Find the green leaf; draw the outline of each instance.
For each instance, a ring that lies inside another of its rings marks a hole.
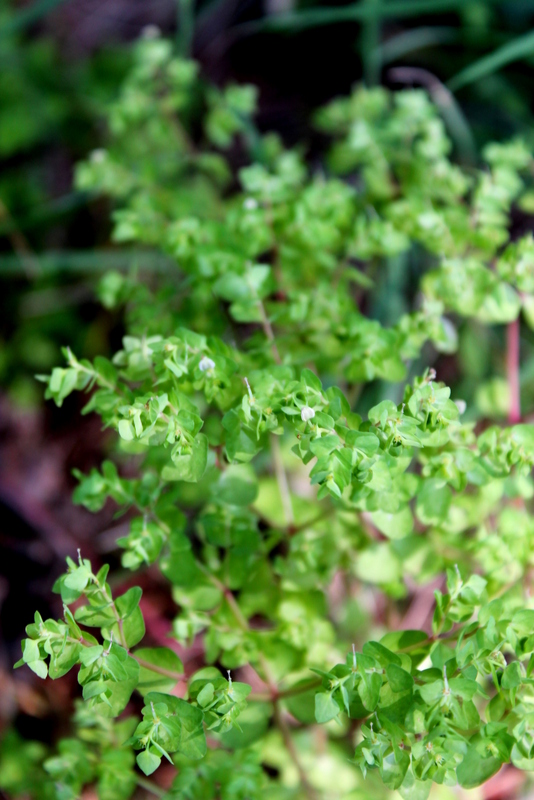
[[[526,755],[517,744],[514,744],[511,753],[511,761],[516,768],[521,770],[530,771],[534,771],[534,758],[531,758]]]
[[[358,671],[362,678],[358,686],[358,693],[364,706],[368,712],[374,711],[377,706],[382,686],[382,676],[376,669],[376,662],[372,659],[362,655],[358,655],[357,659]]]
[[[130,441],[135,438],[135,432],[133,424],[129,420],[123,419],[119,421],[118,430],[120,437],[126,441]]]
[[[91,572],[84,566],[80,566],[67,574],[64,579],[64,585],[70,589],[81,593],[86,587],[90,580],[91,576]]]
[[[240,506],[248,506],[256,499],[258,492],[258,483],[256,475],[253,469],[246,465],[231,465],[222,473],[218,483],[214,486],[213,491],[214,497],[220,502]]]
[[[38,642],[32,639],[25,639],[23,642],[23,658],[24,662],[28,663],[33,661],[37,661],[41,658],[39,648]]]
[[[410,758],[408,754],[402,750],[397,753],[390,753],[383,758],[380,767],[380,775],[385,785],[392,790],[398,789],[402,785],[410,763]]]
[[[514,613],[512,620],[512,624],[519,636],[530,636],[534,631],[534,610],[530,609],[523,609]]]
[[[416,512],[419,519],[425,524],[437,524],[445,522],[451,501],[452,497],[450,489],[440,481],[436,479],[431,479],[424,482],[420,491],[417,497]]]
[[[497,693],[486,706],[485,713],[486,718],[491,722],[498,722],[503,716],[506,710],[506,703],[501,693]]]
[[[367,549],[360,553],[354,566],[354,571],[358,578],[366,582],[376,584],[389,584],[393,583],[399,579],[401,575],[401,565],[389,547],[384,543],[378,543],[372,545]]]
[[[337,717],[340,712],[340,708],[336,701],[332,697],[331,693],[319,692],[315,695],[315,718],[318,723],[325,723]]]
[[[183,665],[179,657],[171,649],[164,647],[142,648],[135,651],[134,658],[138,661],[140,668],[137,690],[144,696],[148,692],[156,691],[165,692],[172,690],[183,672]]]
[[[429,796],[432,785],[432,781],[430,780],[420,781],[415,778],[411,769],[408,769],[402,783],[397,789],[403,800],[426,800]]]
[[[226,452],[230,462],[242,462],[247,463],[257,454],[260,448],[258,441],[250,432],[240,427],[237,427],[228,432],[226,439]]]
[[[198,482],[206,470],[208,451],[208,440],[206,436],[200,433],[196,436],[191,454],[178,456],[173,459],[173,466],[165,466],[162,471],[162,479],[169,481]]]
[[[212,683],[207,683],[199,693],[197,696],[197,700],[198,704],[202,707],[209,705],[212,701],[214,697],[214,687]]]
[[[345,440],[347,445],[365,456],[370,457],[374,455],[379,448],[380,443],[378,438],[373,432],[348,431]]]
[[[268,729],[271,717],[271,709],[268,704],[260,703],[252,703],[240,713],[237,721],[239,728],[236,724],[230,729],[219,734],[222,742],[226,747],[233,749],[240,749],[244,748],[245,752],[256,742],[260,741]]]
[[[139,677],[139,665],[131,656],[127,656],[122,665],[126,676],[118,680],[109,679],[101,682],[104,684],[104,690],[101,696],[95,698],[98,713],[105,717],[117,717],[125,708],[133,692],[137,685]],[[105,693],[106,701],[102,698]],[[115,646],[111,646],[113,651]]]
[[[400,692],[409,690],[413,687],[414,683],[413,677],[403,669],[395,664],[389,664],[386,669],[386,675],[393,692]]]
[[[292,716],[299,721],[305,724],[311,724],[316,721],[315,712],[315,705],[316,689],[311,689],[308,691],[299,693],[289,697],[284,700],[285,705]],[[302,681],[297,683],[296,686],[303,685],[309,683],[308,678]]]
[[[409,650],[411,657],[414,652],[419,652],[419,646],[423,651],[426,647],[430,647],[429,636],[422,631],[418,630],[401,630],[390,632],[384,635],[380,641],[385,647],[394,652],[400,650]]]
[[[383,511],[376,511],[370,514],[374,525],[389,538],[402,538],[409,535],[413,529],[413,518],[409,507],[406,506],[399,512],[391,514]]]
[[[123,636],[126,646],[130,649],[142,640],[145,634],[145,625],[143,615],[139,607],[137,605],[132,612],[123,620],[121,627],[116,622],[111,628],[105,626],[101,629],[106,638],[110,639],[110,633],[113,632],[113,641],[122,643]]]
[[[30,661],[26,662],[30,669],[41,678],[44,679],[47,677],[48,671],[47,664],[43,661],[39,660]]]
[[[147,706],[161,704],[167,707],[169,713],[165,715],[165,720],[169,727],[171,737],[169,745],[169,751],[178,750],[189,758],[197,760],[206,755],[207,747],[203,724],[203,714],[200,709],[181,699],[170,695],[156,692],[151,692],[145,696],[145,702]]]
[[[138,765],[144,774],[148,776],[152,774],[160,765],[162,758],[146,750],[137,755],[136,760]]]
[[[401,658],[387,648],[381,643],[373,641],[365,643],[363,647],[363,655],[371,658],[377,661],[382,667],[386,667],[392,664],[399,666],[401,665]]]
[[[80,653],[80,659],[81,663],[85,666],[89,666],[101,657],[104,649],[101,645],[98,645],[90,647],[83,647]]]
[[[140,587],[135,586],[130,588],[122,595],[116,598],[115,603],[118,612],[122,620],[124,620],[132,614],[138,608],[142,595],[142,591]]]
[[[502,675],[501,684],[502,688],[509,689],[517,688],[522,682],[522,674],[519,662],[515,661],[507,666]]]
[[[457,768],[456,772],[458,781],[461,786],[466,789],[474,788],[482,784],[486,781],[500,769],[502,765],[502,761],[494,757],[483,757],[473,746],[469,746],[462,761]]]
[[[306,368],[301,371],[301,380],[309,387],[315,391],[321,393],[322,391],[322,384],[320,380],[316,374],[309,369]]]

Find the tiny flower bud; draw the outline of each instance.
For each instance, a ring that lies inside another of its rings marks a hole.
[[[161,35],[161,29],[157,25],[153,24],[149,24],[144,27],[141,31],[141,38],[149,40],[158,39]]]
[[[92,151],[90,155],[90,159],[92,163],[103,163],[106,157],[106,152],[104,149],[100,148]]]
[[[201,360],[199,364],[199,369],[203,372],[215,368],[215,362],[210,358],[206,356],[204,356]]]
[[[460,415],[462,415],[466,410],[466,401],[462,400],[463,399],[459,399],[454,401],[458,409]]]
[[[444,664],[443,669],[443,678],[444,684],[443,695],[446,696],[450,695],[450,688],[448,680],[448,678],[446,670],[446,666]]]
[[[247,388],[248,396],[249,396],[249,400],[251,404],[254,404],[254,397],[248,380],[246,376],[243,379]]]
[[[307,422],[311,419],[315,417],[315,410],[308,406],[304,406],[301,410],[301,417],[302,421]]]
[[[250,197],[246,198],[243,204],[244,209],[248,211],[255,210],[258,208],[258,203],[254,198]]]

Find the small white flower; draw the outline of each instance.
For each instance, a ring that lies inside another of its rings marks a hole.
[[[96,149],[91,152],[90,158],[91,162],[96,163],[103,163],[107,155],[105,149]]]
[[[202,372],[216,368],[215,362],[211,358],[204,356],[201,360],[199,364],[199,368]]]
[[[302,421],[307,422],[311,419],[315,417],[315,413],[314,409],[308,406],[304,406],[301,411],[301,417]]]
[[[243,207],[248,211],[256,210],[258,207],[258,203],[254,198],[250,197],[244,200]]]
[[[150,40],[159,38],[161,35],[161,30],[158,26],[153,24],[149,24],[144,27],[141,31],[141,37],[144,39],[150,39]]]
[[[462,415],[466,410],[466,401],[461,399],[459,399],[454,401],[458,409],[460,415]]]

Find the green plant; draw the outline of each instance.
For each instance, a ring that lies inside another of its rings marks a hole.
[[[65,607],[62,620],[36,619],[28,628],[21,661],[42,677],[59,678],[76,667],[84,701],[77,711],[78,738],[64,740],[43,765],[51,780],[31,789],[37,797],[76,798],[85,784],[96,782],[103,800],[130,797],[136,783],[162,796],[163,790],[134,771],[133,750],[140,770],[150,776],[165,759],[179,768],[168,798],[234,798],[347,797],[358,791],[357,766],[378,798],[383,791],[374,779],[414,800],[428,796],[431,784],[478,786],[509,761],[521,769],[533,769],[534,610],[528,592],[532,571],[531,470],[534,463],[534,425],[521,421],[518,374],[519,315],[533,322],[534,242],[530,236],[510,241],[511,205],[529,208],[533,157],[521,142],[488,146],[482,170],[463,170],[449,160],[450,145],[438,114],[424,93],[358,89],[319,112],[316,124],[335,140],[323,169],[311,172],[298,150],[287,150],[275,136],[260,136],[252,123],[255,93],[249,86],[217,90],[200,83],[194,63],[173,57],[171,44],[157,38],[140,42],[132,72],[110,114],[110,143],[78,168],[78,186],[116,197],[115,239],[159,248],[176,261],[176,271],[148,285],[132,274],[107,273],[99,289],[104,305],[124,305],[128,332],[113,359],[80,360],[66,347],[66,364],[45,377],[47,396],[60,405],[72,391],[92,391],[86,408],[118,433],[116,459],[80,478],[74,500],[96,512],[109,498],[130,515],[129,533],[118,540],[124,568],[160,570],[178,608],[172,634],[185,646],[201,636],[206,666],[186,679],[173,649],[140,645],[145,633],[140,587],[112,593],[106,565],[97,570],[80,553],[54,587]],[[457,344],[456,325],[462,316],[482,325],[507,325],[508,426],[482,425],[427,364],[433,352],[453,353]],[[410,309],[385,326],[361,312],[375,301],[382,274],[412,258],[424,272]],[[430,632],[388,626],[413,584],[442,577]],[[385,621],[372,629],[364,609],[370,586],[385,605]],[[142,720],[121,717],[135,691],[143,697]],[[234,175],[224,150],[231,147],[253,162]],[[388,396],[359,415],[380,381],[389,381]],[[327,726],[319,746],[310,734],[316,723]],[[118,466],[136,464],[138,477],[123,477]],[[0,774],[0,785],[15,781],[9,769]]]

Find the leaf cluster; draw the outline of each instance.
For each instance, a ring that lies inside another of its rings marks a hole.
[[[126,740],[146,776],[156,771],[163,757],[181,768],[168,797],[313,797],[329,790],[306,731],[315,723],[328,725],[327,761],[347,795],[358,783],[357,772],[344,772],[349,755],[368,781],[377,770],[383,784],[414,800],[427,796],[431,782],[477,786],[509,761],[524,770],[532,767],[533,612],[527,591],[532,567],[534,424],[481,427],[429,364],[428,353],[455,351],[460,317],[495,325],[532,321],[534,258],[531,238],[510,241],[510,214],[529,190],[533,157],[522,142],[489,146],[481,169],[465,170],[453,163],[443,122],[425,93],[359,89],[317,113],[317,124],[333,141],[321,170],[308,166],[303,152],[257,132],[252,120],[255,92],[247,87],[216,90],[201,83],[194,63],[175,57],[170,44],[158,38],[140,41],[131,73],[109,115],[110,145],[78,168],[79,185],[115,198],[115,239],[160,249],[175,261],[176,271],[150,287],[136,275],[107,274],[100,289],[104,303],[124,308],[127,333],[113,358],[80,359],[66,347],[64,364],[45,377],[46,396],[60,405],[75,390],[89,393],[85,413],[96,413],[117,436],[114,458],[80,479],[73,499],[96,512],[110,499],[128,518],[128,533],[117,541],[125,569],[149,566],[162,572],[177,607],[172,634],[185,646],[201,640],[206,666],[189,679],[186,698],[176,696],[183,666],[170,648],[138,647],[145,633],[138,587],[113,598],[105,566],[96,572],[80,555],[56,585],[65,607],[63,621],[35,619],[23,644],[23,661],[41,677],[59,678],[75,666],[88,711],[107,721],[123,714],[136,688],[144,698],[142,718]],[[432,632],[371,629],[364,600],[377,589],[390,610],[407,597],[411,582],[425,583],[447,574],[447,591],[436,591]],[[425,269],[411,308],[386,325],[364,312],[384,269],[423,251]],[[359,393],[378,378],[403,387],[363,410]],[[258,674],[265,689],[251,692],[246,680],[224,679],[218,667]],[[229,147],[243,148],[249,164],[233,172]],[[137,477],[122,477],[125,459],[138,465]],[[82,784],[96,775],[77,768]],[[273,767],[276,778],[267,779],[261,766]],[[302,727],[294,738],[287,719]],[[342,600],[332,601],[338,581]]]

